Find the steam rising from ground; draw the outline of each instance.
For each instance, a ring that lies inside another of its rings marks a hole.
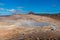
[[[15,23],[15,25],[26,26],[32,27],[39,26],[48,26],[50,24],[46,22],[36,22],[32,20],[23,20],[23,21]]]
[[[21,20],[17,21],[9,20],[4,21],[6,22],[10,25],[5,26],[1,26],[0,24],[0,28],[9,28],[13,25],[15,25],[17,27],[22,27],[20,26],[29,27],[41,27],[48,26],[46,27],[50,26],[52,28],[56,29],[57,26],[54,24],[47,22],[37,22],[33,20]]]

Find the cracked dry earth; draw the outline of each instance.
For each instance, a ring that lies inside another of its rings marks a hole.
[[[59,40],[60,38],[60,24],[59,26],[60,21],[55,20],[55,19],[43,16],[31,15],[11,15],[13,16],[4,17],[0,17],[0,40]]]

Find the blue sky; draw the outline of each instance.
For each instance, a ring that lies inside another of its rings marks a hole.
[[[8,14],[9,15],[13,13],[24,13],[22,14],[27,13],[30,11],[32,11],[38,13],[52,13],[50,14],[55,13],[56,13],[60,12],[60,0],[0,0],[0,15],[7,15]]]

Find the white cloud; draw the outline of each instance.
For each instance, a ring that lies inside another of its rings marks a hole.
[[[20,13],[25,11],[21,10],[11,9],[10,10],[8,9],[6,10],[12,13]]]
[[[4,10],[4,8],[0,8],[0,10]]]
[[[23,10],[17,10],[17,12],[23,12]]]
[[[13,13],[19,14],[20,13],[24,13],[25,11],[21,9],[10,9],[4,8],[0,8],[0,10],[2,10],[2,12],[0,11],[0,13]]]
[[[17,11],[14,9],[11,9],[7,11],[14,13]]]

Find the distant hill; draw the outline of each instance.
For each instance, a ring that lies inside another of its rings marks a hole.
[[[41,16],[45,16],[50,17],[55,19],[60,20],[60,13],[51,14],[45,13],[39,13],[29,12],[28,14],[36,15]]]
[[[60,20],[60,13],[51,14],[45,13],[35,13],[31,11],[32,12],[27,13],[30,15],[34,15],[43,16],[50,17],[55,19]],[[13,15],[0,15],[0,17],[6,17],[11,16]],[[21,15],[19,14],[12,14],[15,15]],[[27,14],[26,13],[26,15],[27,15]]]
[[[0,15],[0,17],[7,17],[12,15]]]

